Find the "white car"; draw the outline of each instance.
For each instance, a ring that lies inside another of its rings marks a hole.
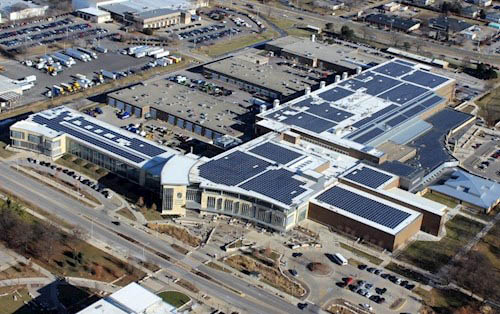
[[[370,305],[365,303],[366,304],[360,304],[359,306],[364,309],[370,311],[374,310],[373,309],[371,305],[370,307]]]

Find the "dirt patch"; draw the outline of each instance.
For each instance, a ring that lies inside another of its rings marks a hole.
[[[307,269],[313,273],[313,274],[318,275],[325,276],[331,273],[332,270],[331,267],[323,263],[317,262],[312,262],[307,265]]]

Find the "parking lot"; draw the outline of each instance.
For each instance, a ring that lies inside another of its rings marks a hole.
[[[459,147],[455,150],[455,154],[458,159],[462,161],[463,166],[468,170],[482,177],[488,178],[496,181],[500,181],[500,132],[487,129],[480,126],[474,126],[464,134],[458,143]]]
[[[85,21],[71,17],[66,17],[48,22],[42,22],[25,26],[9,29],[0,30],[0,46],[8,50],[16,49],[21,47],[26,48],[54,44],[60,42],[83,38],[92,36],[92,37],[105,35],[108,31],[101,28],[94,28]]]
[[[75,60],[76,64],[69,68],[63,67],[61,72],[56,76],[52,76],[42,70],[38,70],[33,67],[29,67],[13,60],[6,61],[1,63],[5,70],[2,74],[12,79],[20,79],[30,75],[35,75],[37,78],[35,85],[29,92],[25,92],[21,100],[17,105],[21,105],[47,98],[43,95],[47,90],[52,89],[53,85],[58,85],[61,83],[70,83],[75,80],[75,74],[81,74],[87,76],[88,80],[94,78],[95,74],[103,69],[107,71],[126,71],[132,69],[140,70],[143,66],[152,61],[152,59],[147,57],[139,59],[127,55],[123,55],[116,52],[109,52],[105,54],[96,52],[98,58],[89,62],[83,62]]]

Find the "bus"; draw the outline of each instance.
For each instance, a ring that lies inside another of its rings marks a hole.
[[[344,266],[348,264],[348,262],[346,258],[339,253],[337,253],[333,255],[333,258],[339,265]]]

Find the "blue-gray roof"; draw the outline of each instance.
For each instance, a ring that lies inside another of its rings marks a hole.
[[[441,185],[436,185],[430,186],[430,189],[465,202],[472,204],[481,208],[488,209],[497,204],[500,198],[500,184],[493,181],[487,180],[466,172],[462,170],[456,169],[448,180],[447,180]]]

